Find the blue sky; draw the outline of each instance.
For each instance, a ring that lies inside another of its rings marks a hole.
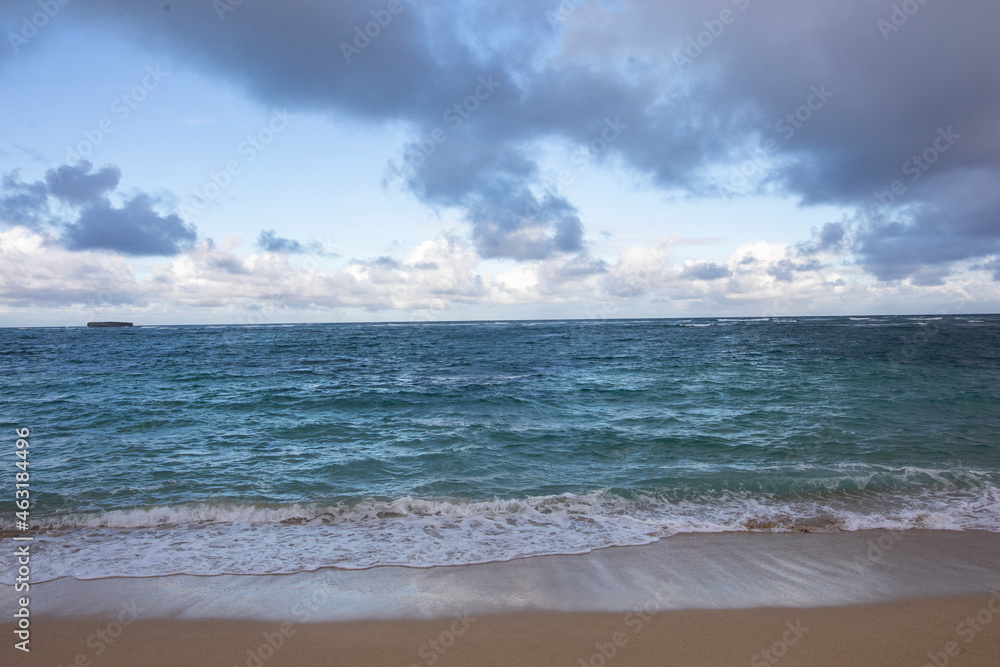
[[[127,319],[143,324],[573,317],[671,317],[995,311],[1000,300],[1000,187],[996,46],[982,25],[996,25],[997,10],[966,1],[943,8],[916,4],[904,22],[889,4],[819,2],[790,10],[739,1],[514,3],[487,9],[471,3],[356,3],[346,10],[330,3],[246,1],[221,12],[207,2],[131,3],[109,1],[62,4],[8,1],[0,10],[0,96],[3,112],[0,127],[0,325],[76,325],[91,319]],[[405,156],[424,155],[413,167],[401,170]]]

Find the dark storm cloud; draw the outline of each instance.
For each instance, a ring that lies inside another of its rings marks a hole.
[[[237,83],[266,104],[352,115],[378,123],[403,121],[413,128],[414,141],[402,149],[395,173],[418,197],[431,204],[463,207],[481,256],[529,259],[582,249],[582,224],[568,199],[545,190],[535,151],[539,141],[552,138],[587,150],[585,162],[615,159],[669,191],[706,196],[741,188],[796,195],[806,204],[834,204],[867,210],[899,180],[905,190],[892,196],[891,223],[866,214],[855,248],[862,263],[881,278],[916,275],[926,262],[946,263],[978,256],[1000,239],[995,200],[970,208],[933,185],[983,173],[995,186],[1000,167],[1000,93],[993,64],[1000,61],[999,4],[977,1],[888,3],[863,0],[700,0],[622,0],[613,4],[585,3],[564,20],[548,21],[559,1],[513,0],[496,7],[472,3],[403,3],[391,14],[387,2],[321,3],[302,0],[277,3],[242,3],[220,16],[209,2],[176,2],[166,14],[157,3],[93,0],[72,10],[104,22],[124,22],[136,41],[179,57]],[[818,241],[833,250],[848,237],[831,227]],[[938,136],[949,128],[961,137],[944,147]],[[624,127],[612,137],[607,126],[617,118]],[[481,76],[500,83],[483,88]]]
[[[903,211],[897,218],[878,218],[870,221],[859,230],[856,248],[863,262],[881,278],[891,280],[909,276],[919,276],[931,270],[937,277],[952,262],[963,259],[989,256],[1000,252],[1000,174],[994,170],[983,169],[964,172],[950,172],[927,184],[916,204]]]
[[[64,165],[46,172],[44,181],[22,183],[16,170],[4,176],[0,193],[0,221],[9,225],[23,225],[35,230],[48,229],[61,230],[61,243],[71,250],[109,250],[129,255],[176,255],[192,245],[197,237],[196,229],[174,214],[161,214],[154,209],[158,202],[154,197],[141,192],[128,197],[122,207],[116,208],[106,196],[118,187],[121,174],[116,166],[108,166],[96,171],[88,161],[74,165]],[[52,213],[52,199],[66,207],[76,218],[68,223]]]

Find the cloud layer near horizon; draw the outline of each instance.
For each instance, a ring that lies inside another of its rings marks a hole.
[[[501,273],[487,272],[474,248],[457,235],[447,233],[418,245],[406,259],[351,260],[338,270],[317,270],[317,256],[272,252],[239,253],[240,241],[230,237],[222,247],[204,238],[195,249],[155,267],[150,274],[139,278],[122,259],[103,253],[69,251],[49,243],[44,236],[20,227],[0,234],[0,262],[20,269],[0,276],[0,311],[23,306],[43,306],[66,314],[62,325],[126,314],[139,320],[177,322],[179,314],[211,309],[221,321],[255,324],[297,321],[303,312],[338,311],[355,320],[361,312],[393,311],[407,313],[389,319],[441,320],[447,308],[576,304],[575,316],[598,319],[647,315],[669,301],[675,315],[716,315],[766,317],[806,314],[893,312],[940,312],[944,303],[949,311],[967,312],[967,305],[1000,300],[1000,283],[988,279],[995,266],[964,265],[946,285],[903,283],[886,286],[864,281],[861,267],[832,267],[821,261],[805,263],[796,248],[762,242],[740,246],[723,263],[675,261],[672,250],[682,239],[664,239],[650,246],[636,246],[620,253],[614,262],[592,261],[577,255],[521,262]]]

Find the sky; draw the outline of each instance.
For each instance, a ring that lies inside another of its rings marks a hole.
[[[997,312],[1000,305],[1000,14],[1000,4],[978,0],[631,0],[385,1],[259,0],[0,0],[0,326],[76,326],[91,320],[126,320],[141,324],[267,324],[300,322],[579,318],[840,315]]]

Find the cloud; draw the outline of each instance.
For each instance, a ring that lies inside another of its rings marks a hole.
[[[65,226],[63,237],[66,246],[71,250],[109,250],[135,256],[165,256],[176,255],[196,240],[197,234],[193,226],[186,224],[177,214],[161,215],[153,209],[154,202],[149,195],[139,194],[127,201],[123,207],[115,209],[107,199],[99,200],[89,205],[81,211],[77,220]]]
[[[76,205],[83,205],[91,203],[117,188],[121,175],[120,169],[113,166],[106,167],[94,172],[92,164],[87,161],[83,161],[76,166],[64,165],[46,172],[45,180],[50,195],[65,202]]]
[[[999,208],[975,212],[952,206],[944,187],[911,187],[904,170],[933,147],[940,129],[951,127],[962,137],[919,173],[923,184],[944,182],[970,170],[1000,169],[1000,88],[982,84],[981,65],[1000,58],[993,28],[1000,20],[1000,5],[967,0],[943,4],[927,3],[896,32],[879,28],[893,9],[861,0],[774,4],[752,0],[626,0],[578,5],[567,19],[551,25],[545,14],[559,10],[560,1],[513,0],[500,7],[478,3],[407,3],[370,39],[360,29],[385,7],[380,0],[343,4],[309,2],[243,3],[220,19],[208,2],[176,2],[168,14],[147,3],[93,0],[77,11],[103,23],[124,23],[135,42],[166,51],[245,89],[264,104],[351,115],[376,124],[404,122],[414,133],[389,172],[425,203],[462,208],[479,255],[531,261],[583,249],[582,223],[571,201],[561,195],[547,194],[536,155],[540,141],[586,149],[595,163],[615,162],[669,191],[698,196],[752,191],[793,195],[806,203],[864,207],[902,178],[909,189],[896,205],[919,207],[938,221],[915,217],[905,226],[872,231],[859,247],[862,263],[878,276],[910,276],[944,241],[954,262],[976,253],[964,231],[976,224],[966,215],[997,215]],[[886,249],[897,237],[917,263],[889,262]],[[626,125],[618,135],[608,134],[609,121]],[[756,173],[749,178],[739,170],[750,164]],[[483,76],[500,83],[483,88]],[[718,20],[725,9],[731,21]]]
[[[45,183],[39,182],[29,184],[20,181],[18,169],[4,175],[2,182],[2,196],[0,196],[0,220],[10,225],[24,226],[33,229],[38,229],[44,226],[49,219],[48,190]]]
[[[853,227],[852,220],[844,219],[836,222],[831,221],[824,224],[819,230],[813,229],[812,238],[797,245],[797,249],[801,254],[806,256],[821,253],[839,253],[847,248],[849,242],[848,235]]]
[[[202,308],[239,308],[270,321],[281,321],[280,313],[297,308],[329,308],[352,307],[373,311],[385,309],[444,309],[447,303],[469,303],[488,296],[481,277],[475,271],[478,260],[469,246],[457,237],[447,234],[419,245],[405,262],[382,257],[369,260],[353,260],[337,271],[322,271],[297,267],[290,263],[288,254],[270,253],[241,257],[229,250],[219,248],[209,239],[203,239],[195,249],[166,265],[157,268],[142,289],[162,300]]]
[[[666,284],[670,255],[670,240],[662,240],[650,247],[636,246],[619,253],[617,260],[613,266],[609,267],[607,274],[601,278],[602,290],[610,296],[628,298],[646,295],[657,290],[659,286]]]
[[[485,258],[543,259],[555,253],[577,252],[583,249],[583,227],[574,207],[561,197],[552,195],[537,197],[525,186],[508,187],[504,184],[482,189],[469,203],[466,217],[472,224],[473,241],[480,255]]]
[[[792,259],[781,259],[770,266],[767,270],[768,274],[775,277],[778,281],[790,282],[794,280],[796,272],[814,271],[822,267],[817,260],[813,259],[806,262],[797,262]]]
[[[979,269],[986,270],[991,272],[994,280],[1000,282],[1000,257],[994,258],[990,261],[984,264],[974,267]]]
[[[110,0],[90,0],[65,19],[90,21],[134,40],[238,87],[264,104],[409,128],[412,134],[387,174],[429,206],[461,208],[476,254],[482,258],[513,258],[529,265],[524,274],[539,275],[536,263],[587,256],[583,219],[569,197],[547,184],[540,156],[555,145],[582,159],[573,168],[606,163],[682,197],[766,193],[860,210],[848,220],[832,222],[774,262],[749,254],[727,268],[734,274],[757,266],[772,283],[806,278],[827,255],[845,255],[882,281],[940,281],[997,252],[1000,241],[1000,131],[1000,88],[983,84],[982,66],[1000,58],[994,27],[1000,20],[1000,5],[972,0],[922,4],[898,31],[884,29],[893,8],[860,0],[771,3],[755,0],[628,0],[579,4],[565,20],[551,24],[545,14],[559,10],[560,0],[515,0],[497,5],[467,2],[408,3],[370,38],[361,28],[386,7],[382,0],[344,4],[291,0],[280,3],[241,3],[221,18],[212,3],[178,0],[167,13],[158,5]],[[70,223],[72,247],[106,247],[134,200],[119,210],[93,203],[117,186],[117,170],[80,167],[56,183],[26,184],[5,177],[0,215],[6,222],[38,229],[50,223],[49,198],[93,210],[91,218]],[[152,211],[148,203],[122,252],[177,251],[192,240],[193,229]],[[682,277],[689,282],[723,282],[722,266],[697,263]],[[593,279],[608,282],[617,294],[648,293],[650,281],[615,282],[614,269]],[[305,244],[274,236],[272,241],[293,254]],[[718,20],[724,9],[733,20]]]
[[[301,253],[306,251],[305,246],[298,241],[277,236],[275,230],[261,230],[256,241],[256,245],[267,252],[288,253]]]
[[[622,251],[612,263],[577,254],[521,261],[497,276],[486,272],[472,245],[450,232],[419,244],[407,257],[352,260],[335,270],[295,265],[290,254],[265,252],[237,255],[238,239],[230,238],[221,246],[205,238],[189,251],[153,266],[150,274],[140,279],[123,257],[86,251],[70,252],[48,243],[45,235],[20,227],[0,233],[0,264],[18,268],[0,275],[0,321],[16,308],[49,307],[66,318],[49,323],[77,324],[88,319],[128,318],[144,322],[176,322],[181,313],[192,321],[273,323],[300,319],[304,311],[313,317],[357,319],[359,313],[382,313],[379,318],[446,318],[457,309],[528,309],[520,312],[551,315],[570,305],[575,315],[594,318],[722,315],[772,317],[799,314],[853,314],[869,312],[982,312],[982,304],[1000,301],[1000,283],[982,280],[984,271],[997,270],[997,257],[958,269],[945,285],[930,277],[877,285],[857,266],[803,265],[795,247],[762,242],[741,246],[713,268],[706,262],[675,265],[670,256],[670,239]],[[727,279],[703,280],[692,278],[693,266],[730,271]],[[782,281],[774,275],[786,261],[796,263],[794,281]]]
[[[21,182],[17,171],[4,175],[0,200],[0,220],[10,226],[22,226],[35,230],[55,230],[60,232],[60,241],[69,251],[108,250],[134,256],[173,256],[192,246],[197,237],[196,227],[186,223],[176,214],[164,214],[154,210],[159,200],[148,194],[139,192],[126,198],[122,207],[115,207],[108,197],[118,186],[122,174],[116,166],[110,166],[94,171],[91,163],[84,161],[76,165],[65,165],[46,171],[45,180],[32,183]],[[71,223],[53,214],[53,202],[70,210],[75,218]]]
[[[883,280],[897,280],[910,276],[935,275],[934,281],[948,276],[948,267],[961,260],[986,257],[1000,252],[1000,168],[994,169],[980,169],[949,173],[929,183],[921,190],[922,198],[896,214],[877,217],[860,226],[855,249],[864,264]]]
[[[617,99],[645,95],[641,85],[620,86],[616,81],[589,80],[585,69],[566,75],[550,71],[539,77],[528,72],[536,30],[547,29],[543,7],[520,2],[503,9],[406,3],[374,40],[362,39],[361,51],[348,59],[340,42],[351,44],[374,12],[384,11],[384,3],[373,1],[347,5],[292,2],[276,5],[244,3],[219,21],[210,4],[178,2],[167,17],[147,6],[105,0],[89,4],[81,11],[103,22],[128,23],[127,33],[144,44],[166,49],[210,72],[242,84],[259,100],[338,115],[346,113],[376,124],[401,121],[414,128],[414,141],[400,149],[414,159],[405,161],[403,184],[429,205],[461,207],[471,227],[476,249],[485,257],[540,258],[556,253],[575,253],[583,247],[582,225],[571,202],[558,195],[541,195],[533,141],[571,131],[586,143],[601,138],[606,118],[618,108]]]
[[[133,270],[120,257],[99,257],[90,253],[70,252],[50,244],[44,235],[32,232],[24,226],[6,231],[0,231],[0,265],[11,269],[0,272],[0,305],[23,307],[41,306],[50,307],[81,305],[97,309],[125,304],[140,304],[145,300],[135,284]],[[79,317],[71,322],[78,323]]]
[[[277,236],[276,231],[272,230],[261,230],[255,242],[256,246],[266,252],[293,254],[308,254],[320,257],[334,258],[341,256],[326,246],[323,241],[313,240],[304,243],[296,240]]]
[[[681,273],[682,278],[694,280],[711,281],[729,277],[731,274],[730,269],[726,266],[720,265],[714,262],[695,262],[685,265]]]

